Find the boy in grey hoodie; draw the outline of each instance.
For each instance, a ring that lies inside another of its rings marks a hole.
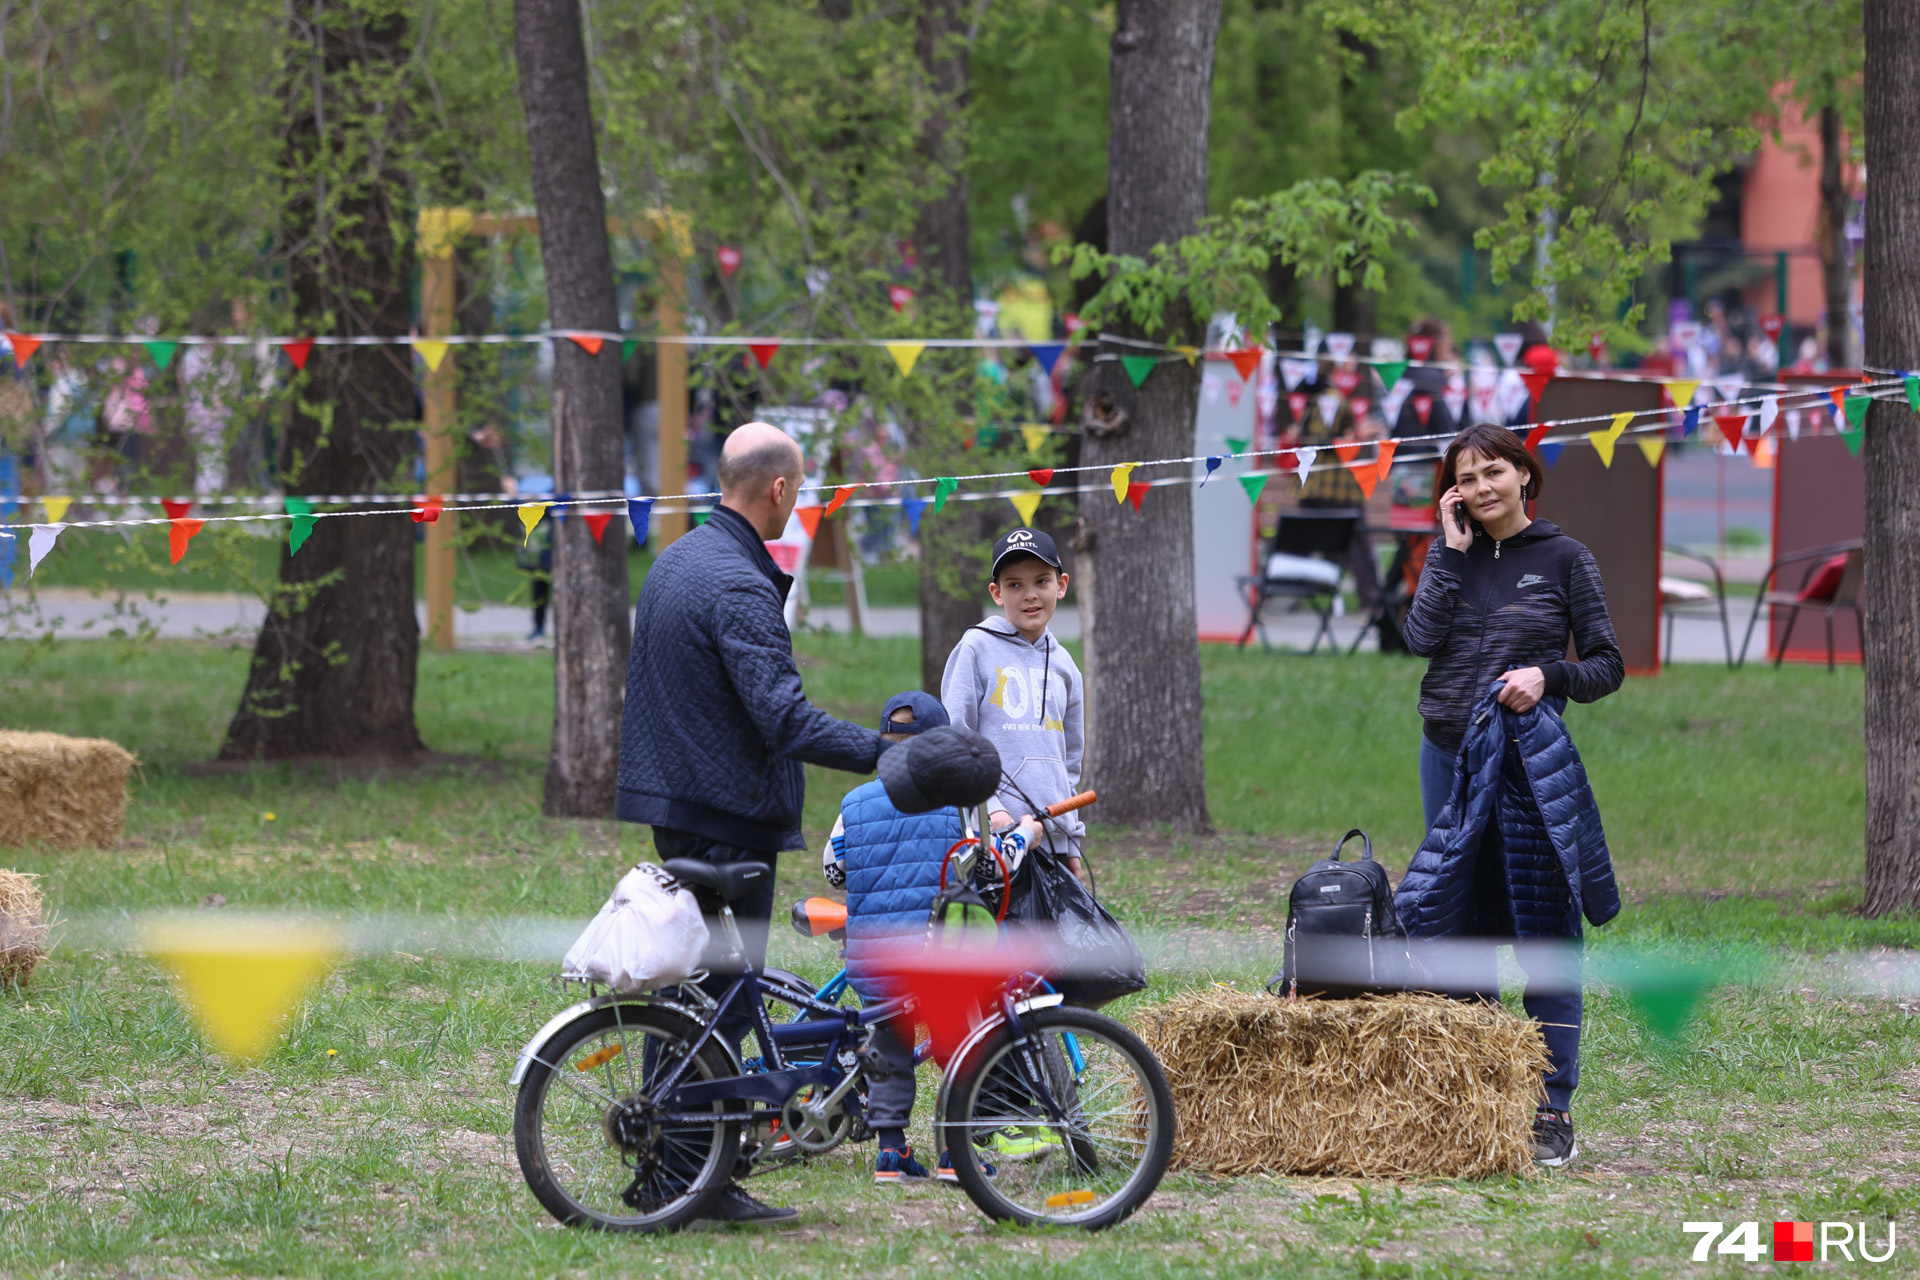
[[[1083,682],[1074,660],[1049,630],[1050,621],[1068,589],[1068,577],[1050,535],[1024,526],[1001,536],[994,548],[989,592],[1005,614],[969,628],[950,655],[942,679],[941,700],[953,724],[979,732],[995,744],[1010,786],[989,801],[992,827],[1012,826],[1013,814],[1034,812],[1077,793],[1084,748]],[[1048,845],[1078,876],[1084,826],[1075,812],[1047,824]]]

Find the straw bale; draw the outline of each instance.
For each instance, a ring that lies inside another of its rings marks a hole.
[[[0,845],[29,845],[73,847],[109,845],[119,838],[125,811],[127,778],[136,758],[117,744],[103,739],[77,739],[51,733],[0,730]]]
[[[1268,1173],[1373,1177],[1431,1176],[1478,1178],[1523,1171],[1531,1165],[1533,1110],[1544,1101],[1545,1045],[1536,1026],[1499,1006],[1410,993],[1345,1000],[1291,999],[1213,988],[1141,1012],[1138,1029],[1165,1067],[1175,1103],[1176,1131],[1173,1166],[1229,1175]]]
[[[0,988],[13,984],[25,984],[44,955],[48,927],[40,893],[34,882],[38,876],[0,868]]]

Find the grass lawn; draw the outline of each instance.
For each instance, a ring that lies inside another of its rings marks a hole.
[[[1717,953],[1752,981],[1722,989],[1678,1048],[1652,1041],[1618,992],[1591,989],[1578,1119],[1584,1157],[1568,1172],[1484,1183],[1174,1176],[1134,1220],[1098,1237],[996,1230],[952,1189],[872,1187],[869,1147],[853,1147],[753,1188],[804,1213],[794,1228],[701,1230],[662,1240],[598,1237],[558,1228],[522,1186],[511,1154],[507,1073],[523,1039],[564,1001],[548,983],[554,965],[492,958],[466,943],[506,916],[580,925],[649,842],[639,828],[543,820],[537,812],[551,712],[551,659],[541,654],[425,655],[417,716],[437,759],[405,774],[315,766],[207,767],[244,678],[245,653],[210,644],[0,646],[0,725],[115,737],[144,761],[124,841],[109,851],[11,853],[74,928],[27,989],[0,996],[0,1275],[654,1274],[804,1275],[934,1269],[980,1274],[1352,1276],[1746,1274],[1736,1259],[1694,1268],[1684,1222],[1837,1218],[1899,1222],[1902,1252],[1875,1274],[1916,1274],[1910,1231],[1920,1213],[1920,1000],[1872,996],[1837,979],[1857,952],[1891,964],[1920,947],[1920,921],[1859,917],[1863,807],[1860,673],[1681,667],[1568,715],[1593,778],[1630,906],[1588,941],[1597,970],[1645,947]],[[1418,841],[1416,665],[1384,659],[1272,656],[1211,649],[1204,655],[1211,836],[1095,829],[1089,852],[1109,904],[1163,949],[1148,1001],[1212,978],[1253,987],[1278,966],[1286,884],[1351,824],[1366,827],[1396,874]],[[132,913],[154,909],[322,909],[403,929],[335,970],[261,1069],[231,1070],[206,1054],[155,966],[126,946]],[[808,691],[834,712],[867,718],[918,669],[911,642],[801,637]],[[775,930],[775,960],[819,980],[837,966],[828,946]],[[816,847],[850,778],[811,771],[806,828]],[[812,854],[781,861],[781,902],[820,890]],[[1182,961],[1183,942],[1221,939],[1202,965]]]

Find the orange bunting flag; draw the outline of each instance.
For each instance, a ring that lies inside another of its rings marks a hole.
[[[822,516],[824,508],[817,504],[797,508],[795,513],[809,539],[817,538],[817,532]]]
[[[1351,465],[1358,456],[1361,446],[1358,441],[1336,441],[1332,446],[1337,456],[1343,464]]]
[[[169,536],[170,562],[176,564],[186,555],[188,543],[204,526],[204,520],[181,517],[170,520]]]
[[[1376,480],[1383,480],[1387,478],[1397,447],[1397,441],[1389,439],[1380,442],[1378,457],[1376,465]]]
[[[1141,510],[1142,504],[1150,486],[1148,482],[1141,481],[1137,482],[1129,482],[1126,497],[1137,513]]]
[[[766,370],[780,347],[779,343],[775,342],[749,343],[748,348],[762,371]]]
[[[1259,349],[1227,352],[1227,358],[1239,375],[1242,381],[1250,380],[1259,365],[1262,353]]]
[[[568,337],[590,356],[598,356],[604,344],[604,338],[598,335],[569,333]]]
[[[12,331],[8,331],[6,335],[13,351],[16,364],[23,366],[41,344],[41,339]]]
[[[830,517],[844,505],[848,498],[852,496],[859,486],[853,485],[843,485],[836,488],[833,496],[824,509],[824,516]]]
[[[582,515],[582,521],[588,528],[594,539],[596,545],[602,545],[604,532],[606,528],[613,518],[612,513],[596,513]]]
[[[1380,479],[1380,471],[1376,463],[1353,460],[1346,463],[1367,498],[1371,497]]]
[[[1024,525],[1031,526],[1033,519],[1043,495],[1037,491],[1008,494],[1010,501],[1015,507]]]

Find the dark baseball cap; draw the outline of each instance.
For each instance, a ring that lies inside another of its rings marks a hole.
[[[890,801],[903,813],[914,814],[950,807],[970,807],[984,802],[997,790],[1001,777],[1001,760],[992,742],[974,731],[949,725],[932,728],[879,754],[878,773]]]
[[[895,694],[886,701],[881,716],[880,729],[881,733],[917,734],[929,729],[950,725],[950,717],[940,700],[922,690],[912,690]],[[891,716],[902,708],[913,711],[912,723],[894,723]]]
[[[1060,570],[1064,566],[1050,535],[1043,531],[1026,527],[1018,527],[1001,536],[995,544],[989,577],[996,577],[1003,562],[1011,556],[1021,554],[1031,555]]]

